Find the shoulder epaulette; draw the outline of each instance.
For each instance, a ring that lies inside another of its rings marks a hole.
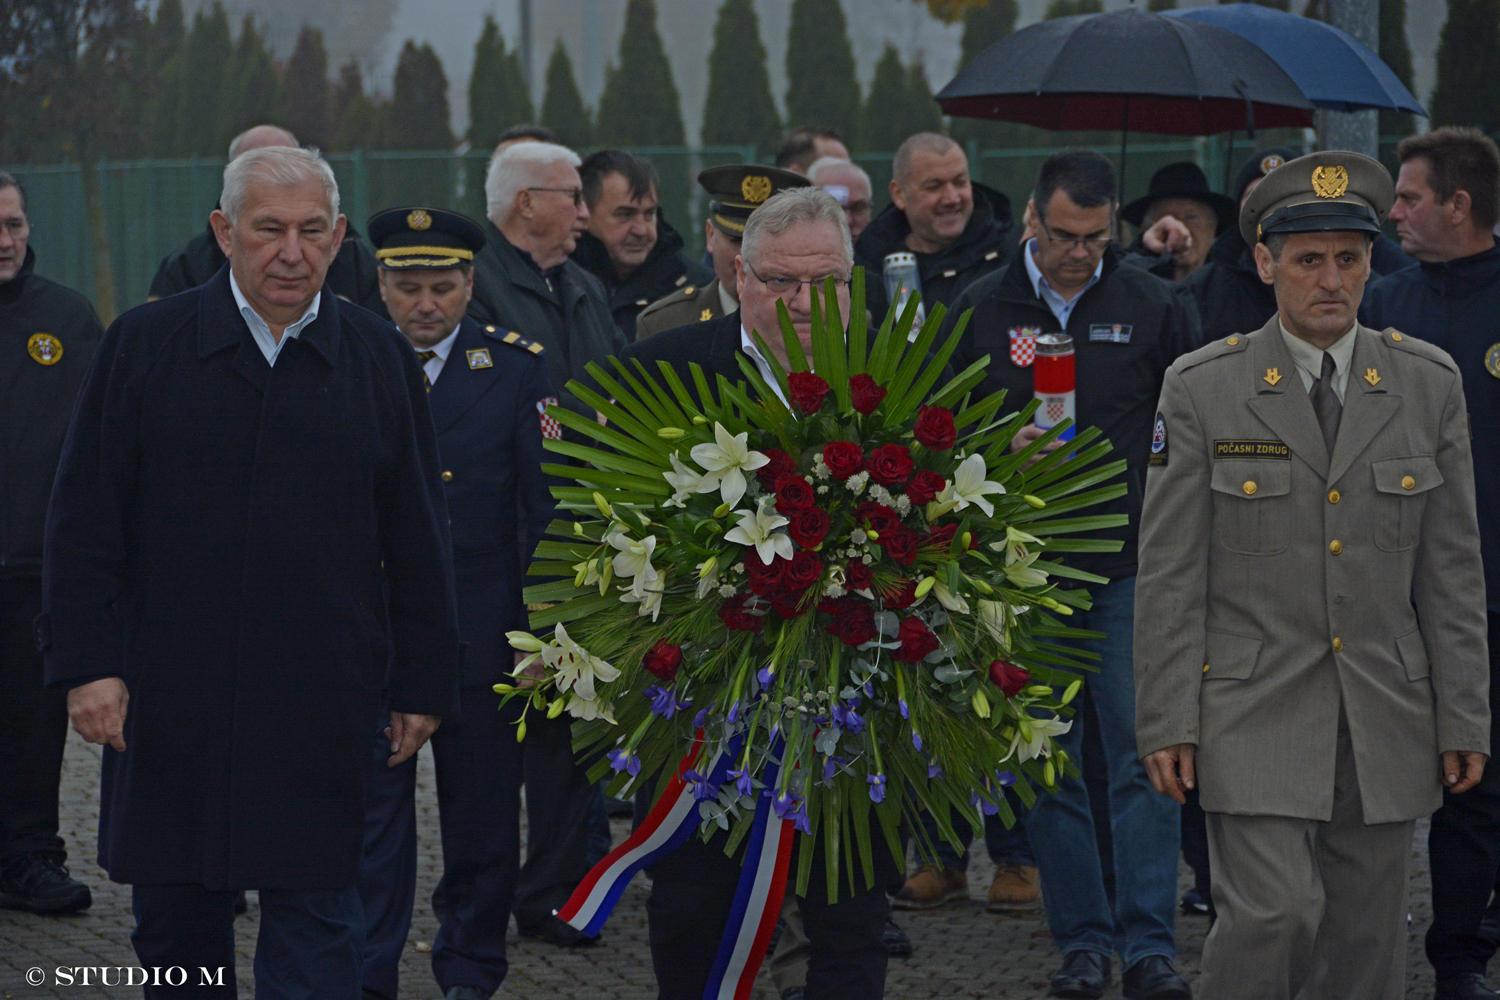
[[[495,325],[486,325],[484,329],[485,333],[505,344],[527,351],[532,354],[537,355],[543,354],[545,349],[542,344],[528,339],[513,331],[506,332],[501,334]]]
[[[1457,365],[1447,353],[1427,341],[1401,333],[1393,328],[1387,328],[1378,334],[1381,341],[1390,348],[1420,357],[1440,365],[1455,373],[1459,372]]]
[[[1212,360],[1229,355],[1243,352],[1248,345],[1249,336],[1245,334],[1236,334],[1212,342],[1197,350],[1189,353],[1177,359],[1173,366],[1179,373]]]

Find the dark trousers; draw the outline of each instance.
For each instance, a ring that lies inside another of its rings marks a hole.
[[[722,834],[706,844],[694,836],[651,870],[653,885],[647,904],[650,945],[660,1000],[701,1000],[726,926],[741,871],[742,847],[733,858],[725,856]],[[885,888],[897,878],[897,869],[878,831],[874,836],[876,886],[851,892],[845,883],[835,904],[827,903],[821,853],[814,859],[808,897],[796,899],[810,945],[806,984],[807,1000],[878,1000],[883,996],[888,957],[881,935],[890,910]],[[796,851],[789,871],[797,872]]]
[[[0,580],[0,735],[0,854],[0,862],[35,852],[64,852],[64,843],[58,835],[58,799],[61,767],[67,732],[66,692],[47,690],[43,685],[43,661],[36,647],[33,623],[41,610],[41,579],[25,577]]]
[[[1478,786],[1458,795],[1444,794],[1443,805],[1432,817],[1429,838],[1429,852],[1432,880],[1433,921],[1426,934],[1425,950],[1440,982],[1471,973],[1484,973],[1496,946],[1479,938],[1479,926],[1500,872],[1500,768],[1492,757]],[[1500,622],[1500,613],[1490,612],[1488,618],[1490,669],[1491,747],[1500,747]]]
[[[260,922],[254,966],[257,1000],[359,1000],[363,916],[357,889],[329,890],[261,889],[260,894]],[[186,981],[180,986],[147,984],[143,992],[144,1000],[232,1000],[237,996],[234,941],[235,890],[209,890],[200,885],[134,885],[131,904],[137,923],[131,939],[142,968],[183,969]]]
[[[432,739],[445,871],[432,896],[432,907],[441,924],[431,955],[434,975],[442,991],[463,984],[493,994],[508,973],[505,938],[512,911],[523,933],[538,926],[563,905],[587,872],[587,817],[597,791],[577,764],[571,745],[571,717],[549,720],[534,711],[527,714],[527,738],[519,745],[514,737],[522,703],[513,702],[497,712],[498,697],[489,688],[476,686],[461,690],[459,719],[446,720]],[[398,966],[410,927],[415,878],[416,831],[397,818],[413,810],[415,773],[387,767],[389,743],[376,749],[366,824],[366,850],[361,884],[370,930],[365,949],[364,987],[388,1000],[395,998]],[[528,830],[527,863],[520,866],[519,792],[526,785]],[[389,887],[399,879],[405,894]]]

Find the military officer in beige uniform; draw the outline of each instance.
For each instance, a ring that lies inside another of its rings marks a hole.
[[[1239,222],[1263,281],[1274,286],[1279,312],[1261,330],[1228,337],[1176,361],[1164,379],[1141,529],[1135,641],[1138,746],[1155,787],[1180,802],[1185,789],[1198,787],[1207,819],[1217,920],[1204,947],[1200,993],[1215,1000],[1391,1000],[1405,996],[1406,890],[1414,822],[1440,806],[1442,789],[1460,792],[1479,782],[1489,749],[1486,619],[1465,402],[1458,370],[1445,352],[1397,331],[1364,329],[1354,319],[1369,272],[1369,246],[1394,198],[1392,180],[1379,162],[1349,152],[1324,152],[1290,161],[1269,174],[1244,204]]]
[[[735,296],[736,281],[734,261],[739,252],[745,224],[751,213],[771,195],[788,188],[808,186],[810,182],[801,174],[788,170],[752,164],[731,164],[704,169],[698,176],[698,182],[711,196],[709,216],[705,228],[706,245],[716,276],[709,283],[699,286],[687,285],[654,302],[639,313],[636,320],[636,340],[667,330],[721,318],[740,308]]]

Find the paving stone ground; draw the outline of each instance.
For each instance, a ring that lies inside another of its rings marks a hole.
[[[133,967],[128,887],[110,883],[93,862],[98,810],[99,748],[70,735],[63,780],[62,819],[73,873],[93,887],[93,909],[79,915],[47,918],[0,909],[0,1000],[140,996],[138,988],[53,985],[57,967]],[[987,914],[983,900],[993,871],[981,848],[971,867],[971,898],[936,911],[897,914],[916,946],[911,959],[891,961],[886,996],[895,1000],[947,1000],[951,998],[1039,999],[1059,959],[1040,913],[1008,916]],[[656,989],[648,955],[644,904],[650,886],[641,875],[628,889],[596,948],[566,951],[511,935],[511,973],[498,996],[595,1000],[653,1000]],[[436,923],[427,901],[441,871],[431,756],[424,751],[419,769],[418,806],[420,844],[418,902],[402,970],[402,997],[411,1000],[440,998],[423,948],[435,935]],[[1432,996],[1432,973],[1422,956],[1421,937],[1431,917],[1424,822],[1414,838],[1407,998]],[[240,997],[253,997],[251,974],[259,909],[252,891],[250,912],[236,922]],[[1207,924],[1202,918],[1178,916],[1179,968],[1194,982]],[[764,970],[753,994],[754,1000],[777,1000]],[[29,987],[24,975],[32,968],[44,969],[48,985]],[[625,821],[615,821],[616,843],[627,833]],[[1118,984],[1106,997],[1120,997]]]

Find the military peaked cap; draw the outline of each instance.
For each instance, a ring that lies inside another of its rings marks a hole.
[[[1247,243],[1253,245],[1269,235],[1285,233],[1347,231],[1380,233],[1380,222],[1392,206],[1395,197],[1393,181],[1383,165],[1370,157],[1347,151],[1324,151],[1290,160],[1270,171],[1247,199],[1240,213],[1240,230]]]
[[[809,186],[810,182],[804,175],[785,169],[754,164],[729,164],[705,169],[698,174],[698,183],[711,195],[710,218],[720,231],[737,238],[743,235],[745,224],[751,213],[773,195],[787,189]]]
[[[485,233],[477,223],[462,214],[433,208],[408,207],[384,210],[369,218],[367,229],[381,267],[394,270],[448,270],[471,263],[475,254],[485,246]]]

